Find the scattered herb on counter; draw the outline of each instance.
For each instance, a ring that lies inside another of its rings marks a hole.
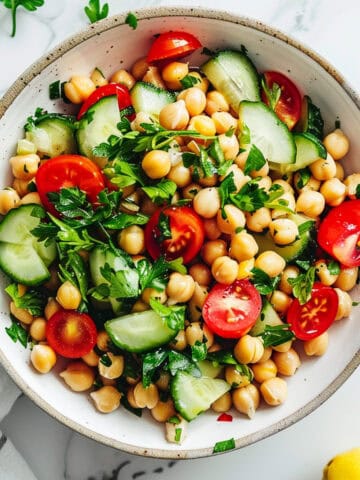
[[[89,0],[88,6],[85,7],[84,10],[90,22],[90,23],[94,23],[107,17],[109,13],[109,6],[106,2],[101,8],[100,1],[101,0]]]
[[[40,7],[44,5],[45,0],[0,0],[6,8],[11,9],[12,25],[12,30],[11,35],[13,38],[16,34],[17,23],[16,25],[17,8],[21,6],[25,9],[31,12],[35,11]]]

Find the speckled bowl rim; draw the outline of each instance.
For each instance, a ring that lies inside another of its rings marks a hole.
[[[360,98],[358,94],[339,72],[326,60],[306,46],[278,30],[254,19],[214,9],[183,7],[168,7],[148,8],[132,11],[140,21],[156,17],[179,16],[205,18],[224,21],[248,27],[273,37],[299,50],[312,59],[331,75],[348,95],[360,110]],[[0,350],[0,360],[5,369],[22,391],[38,406],[55,419],[79,433],[101,443],[128,453],[155,458],[170,459],[187,459],[205,457],[213,454],[212,447],[179,451],[151,448],[136,447],[107,437],[83,426],[63,415],[37,394],[15,370],[7,357]],[[94,36],[125,23],[127,13],[116,15],[91,25],[65,40],[29,67],[8,90],[0,101],[0,119],[19,94],[33,78],[40,74],[42,70],[64,54],[84,41]],[[320,406],[341,386],[360,364],[360,348],[341,373],[333,380],[331,384],[312,400],[298,410],[272,425],[260,431],[235,440],[235,448],[238,449],[266,438],[290,426],[303,418]]]

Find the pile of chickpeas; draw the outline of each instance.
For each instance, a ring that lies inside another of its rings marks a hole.
[[[237,279],[251,278],[251,269],[256,266],[272,277],[280,276],[279,287],[267,297],[275,310],[283,319],[293,299],[292,288],[288,281],[300,273],[298,267],[286,263],[274,250],[260,253],[254,234],[268,230],[277,245],[290,245],[298,236],[298,227],[282,210],[263,207],[252,213],[245,212],[233,205],[225,205],[226,220],[221,214],[218,186],[225,176],[201,177],[194,183],[192,168],[184,165],[180,155],[173,155],[171,151],[153,150],[144,155],[141,165],[146,175],[152,179],[170,178],[179,187],[172,201],[191,199],[193,208],[203,221],[206,239],[197,260],[188,266],[188,274],[172,273],[163,293],[147,287],[133,307],[134,312],[148,310],[151,297],[170,305],[186,303],[188,307],[185,329],[180,331],[168,347],[180,351],[199,342],[206,342],[209,353],[222,350],[221,339],[215,337],[202,320],[201,310],[213,282],[231,284]],[[286,181],[270,170],[267,162],[260,170],[244,175],[244,166],[249,152],[239,153],[239,124],[237,116],[221,92],[214,90],[208,80],[195,71],[190,71],[187,62],[173,61],[160,71],[143,58],[135,62],[130,71],[119,69],[108,80],[95,68],[90,77],[74,76],[65,84],[64,93],[73,104],[80,104],[98,87],[111,82],[122,83],[130,89],[140,80],[168,89],[179,91],[176,101],[164,107],[159,114],[159,122],[164,128],[172,130],[195,130],[204,135],[217,136],[226,160],[233,160],[227,174],[232,172],[237,191],[252,178],[260,177],[259,186],[267,190],[275,183],[283,188],[282,200],[286,200],[289,208],[317,221],[326,206],[335,207],[347,198],[354,199],[360,179],[360,173],[345,176],[341,161],[349,151],[349,140],[341,130],[337,129],[327,135],[323,142],[328,153],[326,159],[319,159],[310,165],[311,177],[303,188],[298,187],[299,173],[290,174]],[[299,349],[309,356],[322,356],[328,348],[329,334],[325,332],[314,339],[300,343],[291,341],[272,347],[264,347],[262,339],[246,334],[233,344],[233,353],[237,361],[250,367],[254,376],[253,383],[233,365],[222,368],[220,374],[233,388],[213,403],[211,408],[216,412],[227,412],[233,407],[244,416],[253,417],[262,400],[271,407],[282,404],[287,396],[286,378],[295,374],[301,363]],[[71,360],[60,376],[73,392],[89,391],[96,409],[104,414],[119,408],[122,393],[116,389],[116,381],[123,375],[125,364],[124,355],[109,350],[109,337],[105,331],[99,331],[96,348],[82,358]],[[47,320],[60,308],[77,310],[81,301],[80,291],[68,281],[60,283],[55,266],[51,268],[52,278],[46,285],[53,293],[41,317],[34,317],[27,311],[10,304],[11,313],[25,326],[34,342],[30,357],[32,366],[40,373],[48,373],[56,363],[56,354],[46,342],[45,330]],[[166,425],[166,438],[172,442],[181,442],[185,434],[186,422],[179,416],[179,426],[167,421],[177,413],[170,395],[166,401],[162,394],[169,391],[170,374],[162,370],[156,382],[144,389],[140,378],[125,377],[128,385],[126,399],[133,408],[148,408],[154,419]],[[43,158],[41,152],[31,151],[31,144],[27,150],[9,159],[14,178],[12,187],[0,190],[0,212],[3,216],[12,208],[25,203],[40,203],[39,194],[28,189]],[[340,274],[331,274],[324,259],[315,262],[317,278],[323,284],[334,288],[339,298],[339,304],[336,321],[349,316],[352,302],[349,292],[357,281],[358,267],[341,269]],[[117,237],[118,245],[136,261],[145,254],[144,227],[130,226],[120,231]],[[124,196],[136,211],[151,214],[158,208],[140,189],[133,186],[124,189]],[[175,151],[199,153],[199,145],[193,137],[176,137]],[[142,131],[141,123],[152,121],[148,113],[138,112],[131,129]],[[193,87],[182,90],[181,79],[188,75],[195,77],[198,81]],[[106,353],[112,364],[105,367],[100,358]],[[182,429],[181,439],[176,438],[175,427]],[[93,389],[95,380],[101,381],[101,388]],[[19,294],[27,289],[19,284]],[[231,136],[225,135],[231,128],[234,132]]]

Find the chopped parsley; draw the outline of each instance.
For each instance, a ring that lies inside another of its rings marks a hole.
[[[294,297],[298,299],[300,304],[304,304],[311,299],[311,293],[315,279],[315,271],[316,271],[315,267],[311,267],[304,273],[300,274],[295,278],[288,278],[288,282],[293,288],[293,293]]]
[[[84,11],[90,22],[90,23],[94,23],[107,17],[109,13],[109,5],[105,2],[102,7],[100,4],[100,0],[89,0],[88,4],[89,5],[85,6]]]
[[[134,30],[137,28],[138,24],[138,20],[135,14],[131,12],[129,12],[126,17],[125,22],[128,25]]]
[[[230,439],[218,442],[214,445],[213,452],[214,453],[219,453],[234,449],[236,445],[235,446],[235,442],[234,438],[230,438]]]

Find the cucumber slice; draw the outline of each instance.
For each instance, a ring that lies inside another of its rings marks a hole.
[[[234,110],[238,112],[240,104],[243,100],[258,101],[260,100],[259,76],[255,67],[247,55],[243,52],[229,50],[225,50],[219,52],[204,64],[200,68],[214,87],[223,94]]]
[[[268,161],[278,164],[290,164],[295,162],[296,152],[296,146],[293,136],[285,125],[268,106],[261,102],[254,102],[244,101],[240,103],[239,116],[240,128],[243,133],[240,137],[240,148],[246,149],[252,145],[257,147]]]
[[[197,363],[197,364],[201,372],[202,376],[206,377],[215,378],[219,376],[221,374],[224,369],[224,367],[220,365],[214,366],[213,362],[206,360],[202,360]]]
[[[284,175],[288,173],[297,171],[306,167],[320,158],[326,158],[327,152],[320,140],[315,136],[310,133],[295,133],[293,135],[296,147],[296,155],[295,162],[291,164],[279,164],[270,162],[269,166],[273,170],[275,170]]]
[[[134,313],[119,317],[105,322],[105,329],[115,345],[127,351],[132,352],[139,353],[148,351],[170,342],[175,337],[178,332],[169,328],[165,320],[153,310],[149,310],[141,312]]]
[[[53,157],[64,154],[77,153],[77,147],[74,133],[75,129],[73,117],[57,114],[45,114],[37,118],[33,119],[33,123],[28,123],[25,127],[27,140],[35,144],[37,150],[49,157]]]
[[[131,99],[135,112],[144,112],[157,118],[162,108],[168,104],[175,102],[176,98],[175,94],[167,90],[155,86],[149,83],[143,82],[136,82],[136,83],[130,92]]]
[[[274,251],[284,258],[287,262],[291,262],[300,256],[308,246],[311,239],[311,232],[308,230],[299,235],[299,239],[288,245],[284,246],[280,246],[274,243],[274,241],[269,232],[263,234],[253,233],[255,239],[259,247],[259,253],[270,250]],[[298,226],[308,221],[314,220],[301,214],[290,214],[286,217],[295,222]]]
[[[259,317],[256,322],[252,328],[249,332],[250,335],[255,336],[261,335],[264,331],[266,326],[275,326],[280,325],[284,323],[281,319],[268,300],[265,299],[263,302],[263,306]]]
[[[310,97],[305,95],[302,101],[302,105],[301,116],[299,121],[295,127],[295,131],[299,132],[303,132],[310,133],[314,135],[321,140],[324,136],[324,121],[322,117],[320,109],[315,105],[313,103]]]
[[[41,219],[32,215],[34,208],[39,209],[39,205],[33,205],[29,204],[10,210],[0,223],[0,268],[13,280],[28,286],[36,286],[42,284],[50,278],[50,274],[47,267],[56,259],[56,247],[54,242],[45,246],[44,242],[38,242],[38,239],[30,231],[38,225]]]
[[[196,378],[189,374],[182,371],[178,371],[173,379],[171,383],[171,392],[176,410],[180,413],[185,420],[190,421],[197,417],[201,412],[208,410],[213,402],[230,390],[230,386],[225,380],[205,377]]]
[[[111,135],[119,136],[120,133],[117,126],[121,119],[117,96],[116,95],[112,95],[103,98],[90,107],[80,121],[76,135],[78,145],[80,153],[89,158],[95,161],[96,157],[93,153],[93,149],[102,143],[106,143],[108,139]]]

